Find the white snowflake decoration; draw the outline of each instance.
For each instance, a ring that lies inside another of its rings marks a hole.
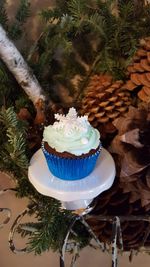
[[[77,112],[76,112],[75,108],[70,108],[68,113],[66,116],[64,115],[59,114],[55,114],[55,119],[59,121],[57,122],[55,122],[53,126],[54,128],[59,130],[63,129],[66,136],[71,136],[75,131],[82,132],[87,132],[89,124],[88,120],[88,116],[80,116],[82,117],[77,116]]]

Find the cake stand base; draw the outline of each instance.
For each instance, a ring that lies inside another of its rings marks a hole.
[[[59,200],[62,204],[62,207],[68,210],[84,209],[87,208],[94,198],[104,191],[108,189],[112,186],[115,176],[116,171],[115,170],[115,166],[113,158],[107,150],[103,148],[101,152],[100,156],[92,173],[88,176],[84,178],[79,180],[69,181],[63,180],[54,176],[49,170],[43,153],[41,149],[36,152],[31,159],[29,168],[28,175],[30,181],[37,190],[41,194],[52,197]]]
[[[62,208],[69,210],[85,209],[90,205],[94,198],[92,199],[88,199],[84,200],[80,199],[82,200],[68,201],[67,202],[61,201],[61,204]]]

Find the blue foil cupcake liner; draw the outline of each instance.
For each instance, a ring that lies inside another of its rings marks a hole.
[[[93,170],[96,164],[98,158],[100,154],[100,152],[102,148],[101,143],[98,150],[93,154],[89,156],[81,158],[66,158],[60,157],[50,153],[44,148],[44,144],[42,142],[42,150],[46,159],[50,172],[55,176],[63,180],[78,180],[83,178],[89,175]]]

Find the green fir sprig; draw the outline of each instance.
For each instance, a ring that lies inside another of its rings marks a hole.
[[[0,113],[0,120],[2,132],[5,137],[6,138],[2,141],[1,139],[1,144],[0,165],[4,167],[3,168],[7,168],[8,171],[14,171],[18,172],[19,168],[21,170],[27,170],[28,166],[28,160],[26,156],[26,151],[25,130],[25,125],[22,121],[18,120],[15,112],[13,107],[11,107],[6,110],[7,109],[3,108],[2,109]],[[6,167],[5,166],[6,163]]]
[[[6,10],[6,0],[1,0],[0,3],[0,25],[1,23],[6,30],[7,30],[8,26],[7,22],[8,24],[8,18]]]
[[[0,3],[0,22],[7,32],[11,39],[17,40],[21,37],[23,32],[22,27],[25,23],[30,15],[30,2],[27,0],[20,0],[19,5],[17,9],[16,14],[14,17],[13,21],[9,21],[9,15],[8,17],[6,6],[7,8],[7,1],[5,0],[1,0]]]
[[[130,63],[139,44],[140,39],[150,34],[150,27],[147,26],[150,24],[150,6],[143,1],[139,1],[140,11],[137,7],[137,1],[121,0],[117,1],[113,0],[109,1],[103,1],[99,0],[95,1],[88,0],[88,1],[70,0],[72,1],[57,1],[56,7],[42,11],[41,15],[46,24],[45,29],[35,48],[36,58],[35,65],[32,61],[32,56],[30,62],[41,83],[46,89],[49,96],[54,100],[58,102],[63,101],[59,96],[59,85],[63,84],[71,96],[74,102],[81,97],[91,75],[95,73],[102,73],[106,72],[112,75],[116,79],[126,79],[126,68]],[[75,76],[80,76],[79,83],[74,83]],[[70,60],[74,63],[70,67]],[[33,58],[35,53],[32,50]]]
[[[23,33],[22,29],[23,23],[24,25],[30,15],[30,2],[27,0],[20,0],[20,4],[18,8],[16,13],[14,23],[13,21],[12,25],[9,25],[9,30],[8,30],[10,38],[16,40],[17,40],[21,37]]]

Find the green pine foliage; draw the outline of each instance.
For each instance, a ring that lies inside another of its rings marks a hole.
[[[7,109],[3,108],[2,109],[0,113],[1,134],[1,135],[6,137],[5,138],[5,139],[1,138],[1,146],[0,163],[1,169],[3,169],[7,168],[7,171],[16,172],[24,170],[23,173],[26,169],[27,171],[28,164],[28,160],[26,156],[26,152],[25,131],[25,126],[23,122],[18,120],[15,112],[14,111],[13,107],[11,107]]]
[[[40,254],[45,251],[52,249],[54,251],[61,251],[63,244],[65,238],[68,231],[69,226],[74,219],[74,215],[72,215],[70,211],[60,209],[60,203],[56,200],[49,197],[43,197],[36,195],[31,205],[30,204],[31,210],[30,215],[35,215],[38,222],[33,222],[25,223],[21,224],[17,230],[19,234],[20,233],[22,237],[28,236],[29,237],[28,241],[27,248],[29,252],[33,251],[36,254]],[[80,250],[81,249],[89,244],[91,238],[83,226],[80,222],[76,222],[74,229],[74,233],[70,233],[70,239],[75,242],[78,242]]]
[[[26,134],[27,124],[23,122],[18,119],[13,107],[10,107],[7,109],[3,107],[2,108],[0,112],[0,125],[1,129],[0,136],[0,145],[1,149],[0,156],[0,170],[9,173],[18,181],[17,186],[18,191],[18,195],[22,196],[28,196],[31,192],[30,187],[31,189],[31,187],[27,179],[27,172],[29,159],[27,149],[26,138]]]
[[[68,90],[74,101],[78,100],[86,86],[91,75],[95,73],[104,72],[108,72],[116,79],[125,79],[126,75],[126,68],[130,62],[139,44],[140,39],[150,34],[150,6],[148,3],[145,7],[144,1],[116,0],[103,1],[99,0],[92,1],[76,0],[64,1],[56,1],[56,7],[52,9],[46,9],[41,12],[41,16],[45,22],[45,28],[42,34],[30,56],[30,63],[44,88],[46,89],[48,95],[56,101],[60,102],[59,93],[59,86],[63,85]],[[74,80],[76,76],[80,76],[79,82],[76,87]],[[35,64],[33,64],[32,57],[36,56]],[[73,62],[72,66],[69,62]]]
[[[22,25],[26,22],[27,19],[30,15],[30,2],[26,0],[20,0],[20,6],[19,6],[15,17],[18,22],[20,22],[21,26]]]
[[[8,20],[7,13],[5,8],[6,2],[5,0],[1,0],[0,3],[0,25],[1,23],[6,30],[7,28],[7,24]]]
[[[2,61],[0,59],[0,107],[3,106],[7,107],[6,108],[12,105],[15,105],[15,102],[21,98],[19,97],[22,97],[28,101],[29,103],[29,101],[25,95],[22,91],[23,90],[20,90],[19,86],[14,78],[8,70]]]
[[[32,252],[33,250],[36,254],[40,254],[43,252],[41,251],[46,251],[50,249],[51,248],[55,251],[59,249],[61,249],[62,243],[63,245],[63,240],[67,231],[68,226],[71,221],[72,216],[69,212],[61,210],[60,211],[60,206],[59,202],[53,199],[47,197],[40,203],[40,207],[41,208],[37,207],[36,216],[39,222],[38,229],[32,233],[29,240],[29,245]]]
[[[23,33],[22,29],[23,23],[24,25],[30,15],[30,2],[27,0],[20,0],[20,4],[17,10],[15,17],[14,23],[11,25],[9,25],[9,30],[8,30],[10,38],[16,40],[17,40],[21,37]]]
[[[1,0],[0,3],[0,22],[7,31],[11,39],[17,40],[22,36],[23,32],[22,28],[23,24],[27,21],[27,19],[30,15],[30,2],[27,0],[20,0],[20,2],[18,8],[14,17],[14,20],[10,22],[8,17],[6,9],[7,1],[5,0]]]

